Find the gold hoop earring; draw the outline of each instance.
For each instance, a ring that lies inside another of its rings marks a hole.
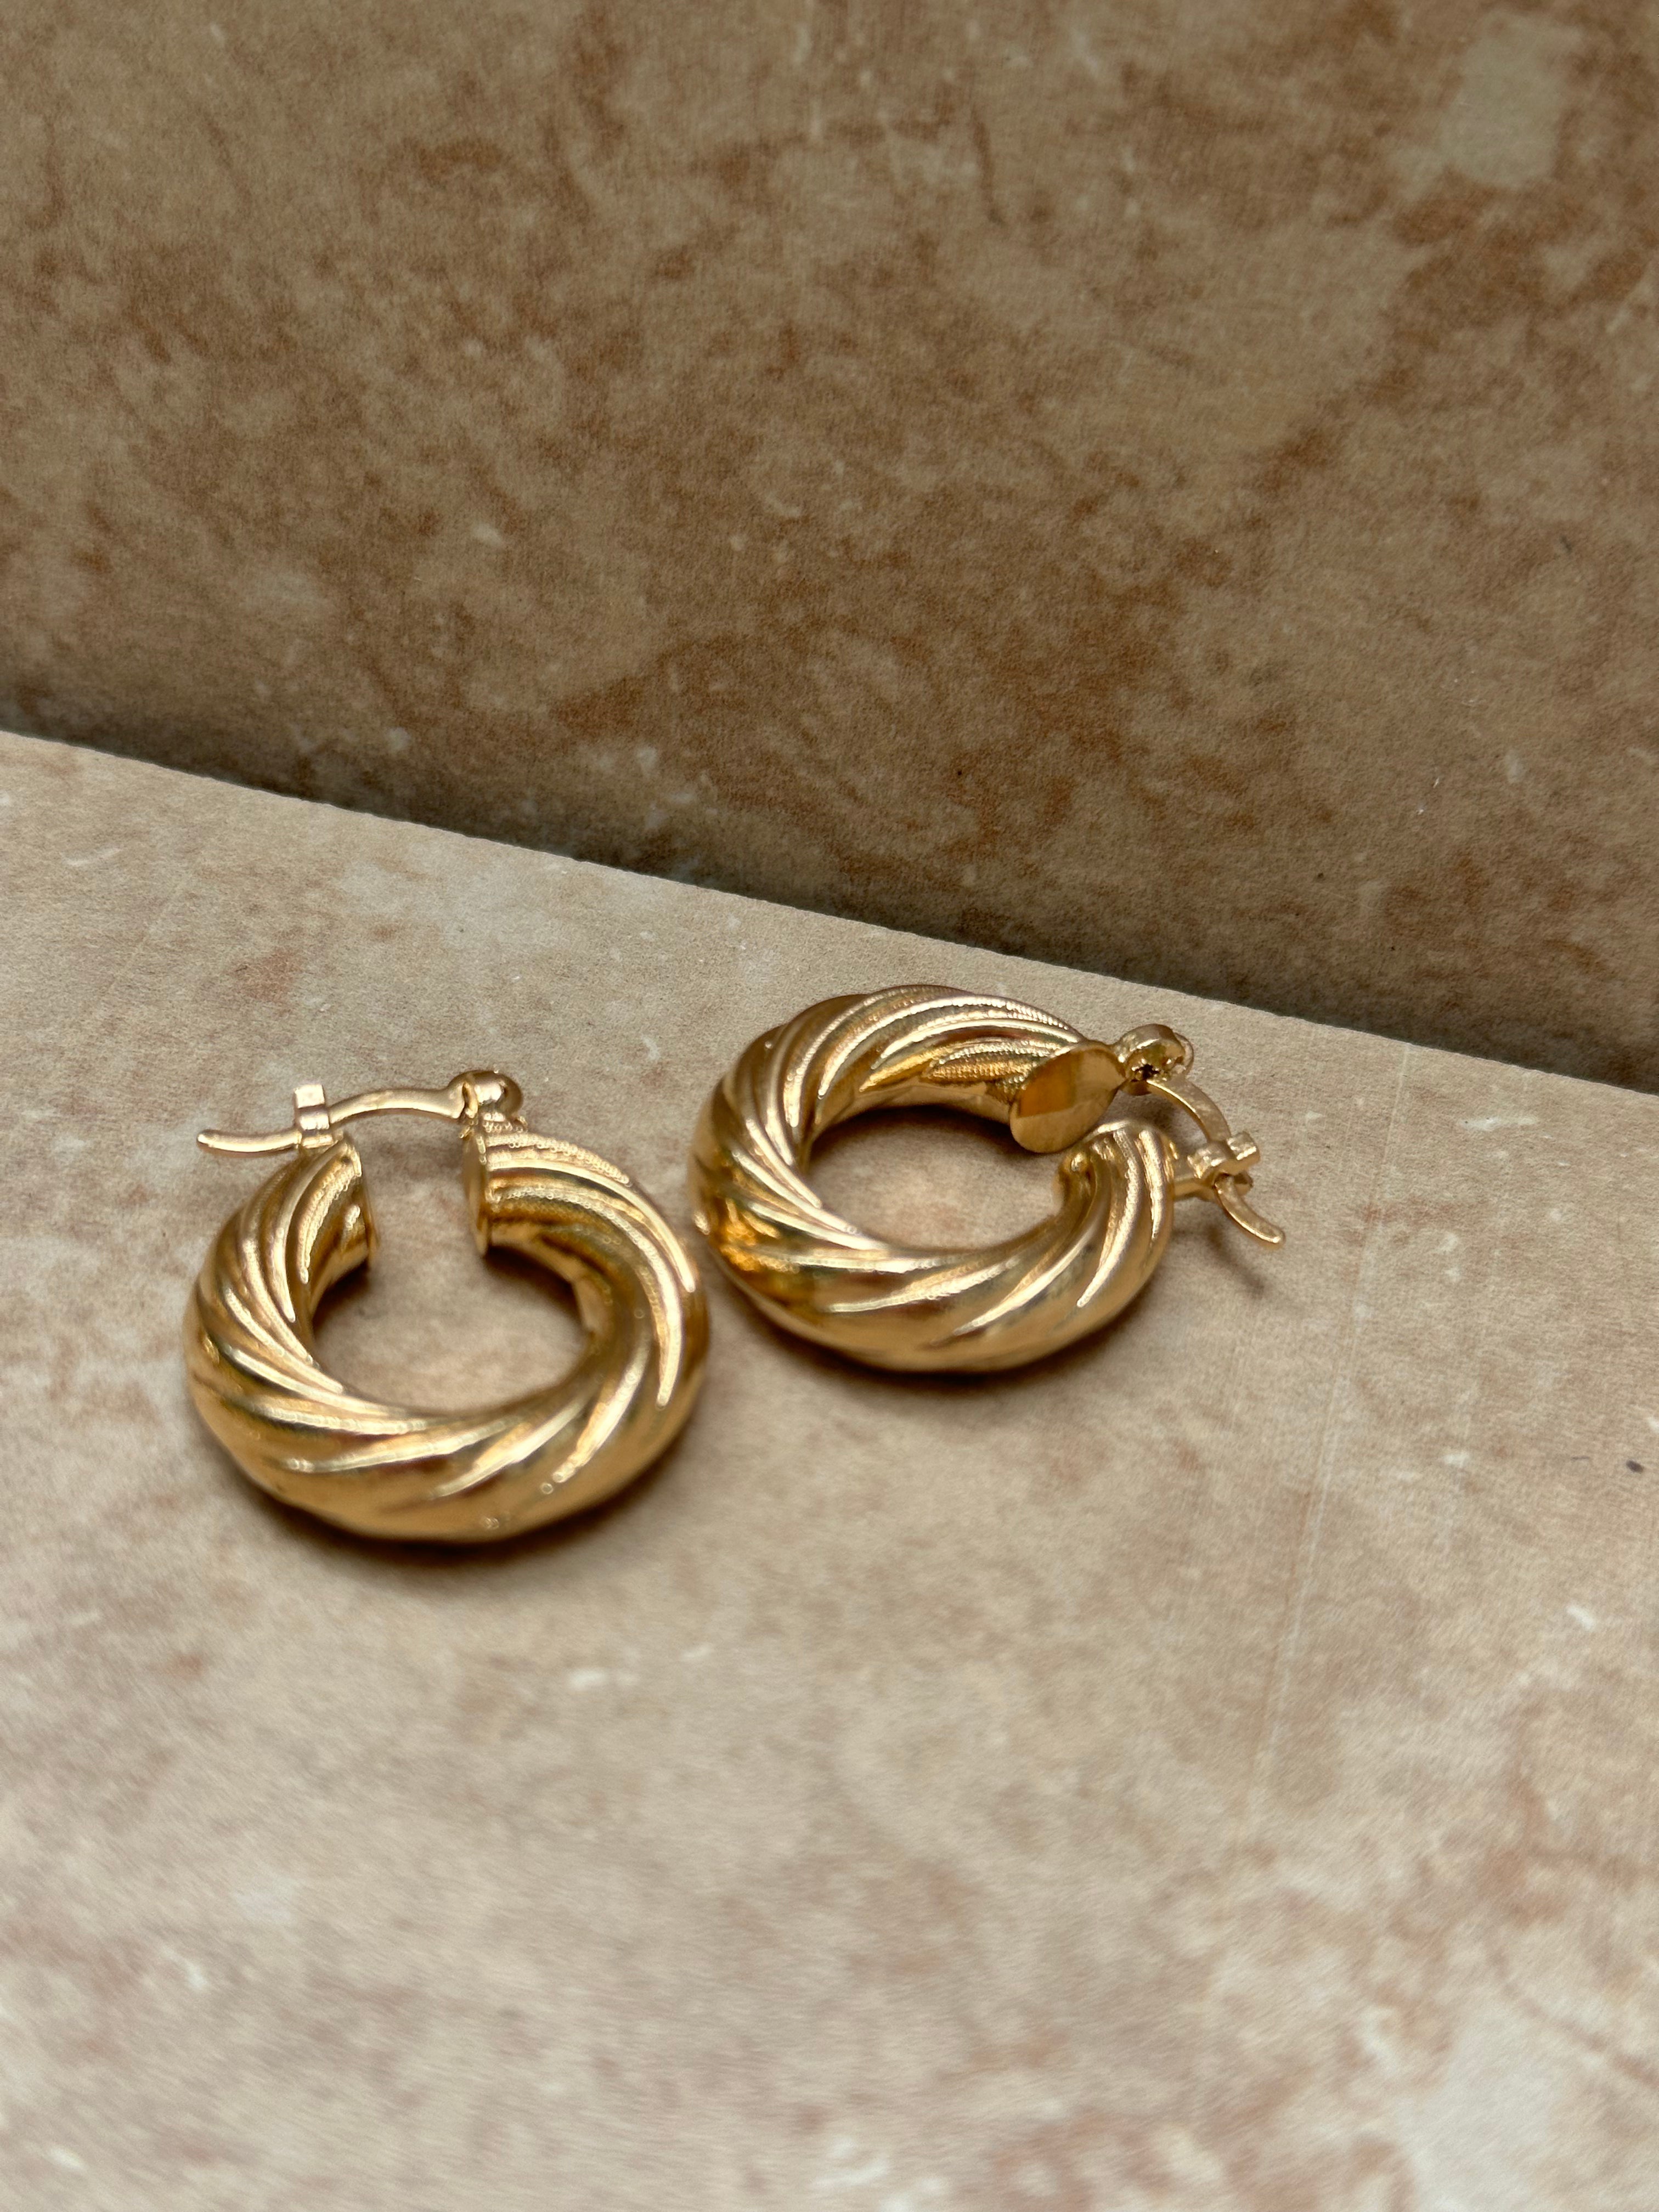
[[[377,1091],[330,1106],[316,1084],[296,1089],[293,1128],[253,1138],[204,1131],[198,1142],[216,1154],[295,1153],[226,1221],[208,1255],[185,1314],[184,1346],[190,1391],[203,1418],[247,1477],[276,1497],[360,1534],[431,1541],[482,1542],[520,1534],[603,1501],[638,1474],[665,1449],[688,1418],[700,1385],[707,1345],[706,1304],[695,1265],[667,1223],[621,1170],[580,1147],[532,1133],[518,1117],[522,1095],[512,1079],[483,1070],[460,1075],[442,1091]],[[429,1413],[360,1397],[319,1365],[312,1346],[314,1316],[327,1290],[374,1255],[377,1239],[357,1150],[341,1128],[358,1116],[386,1113],[429,1115],[459,1125],[477,1248],[514,1249],[570,1281],[590,1340],[574,1370],[555,1385],[471,1414]]]
[[[1024,1364],[1075,1340],[1116,1316],[1147,1283],[1169,1243],[1173,1202],[1189,1196],[1212,1200],[1257,1242],[1276,1247],[1284,1238],[1246,1202],[1258,1150],[1187,1077],[1193,1049],[1176,1032],[1157,1024],[1133,1030],[1110,1046],[1091,1041],[1059,1019],[1015,1001],[918,985],[823,1000],[750,1043],[708,1099],[694,1141],[690,1178],[697,1224],[727,1274],[771,1321],[817,1343],[880,1368],[986,1371]],[[814,1144],[833,1126],[864,1111],[922,1104],[947,1106],[1005,1123],[1026,1150],[1059,1153],[1060,1208],[1033,1231],[988,1248],[934,1251],[881,1240],[825,1208],[805,1179]],[[1147,1123],[1100,1126],[1119,1093],[1163,1097],[1196,1121],[1204,1141],[1183,1155],[1164,1131]]]

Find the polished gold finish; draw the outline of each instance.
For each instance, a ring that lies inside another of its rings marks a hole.
[[[662,1453],[692,1410],[708,1346],[706,1310],[696,1270],[672,1230],[621,1170],[584,1149],[531,1133],[517,1117],[522,1097],[512,1079],[480,1070],[458,1077],[445,1090],[365,1092],[331,1108],[315,1084],[296,1089],[292,1127],[252,1138],[204,1132],[204,1148],[230,1155],[294,1154],[224,1224],[204,1263],[185,1316],[185,1352],[191,1395],[203,1417],[245,1473],[276,1497],[362,1534],[436,1541],[482,1542],[519,1534],[601,1502]],[[358,1152],[340,1127],[362,1115],[392,1112],[431,1115],[459,1125],[477,1249],[514,1249],[570,1281],[590,1341],[574,1370],[552,1386],[472,1414],[428,1413],[364,1399],[324,1370],[313,1352],[313,1322],[327,1289],[373,1256],[377,1244]]]
[[[1174,1202],[1187,1196],[1211,1200],[1256,1242],[1277,1247],[1283,1235],[1246,1202],[1258,1150],[1188,1079],[1193,1048],[1173,1030],[1150,1024],[1107,1045],[1088,1040],[1058,1018],[1016,1002],[939,987],[912,986],[822,1001],[750,1044],[708,1100],[694,1142],[690,1182],[699,1227],[734,1283],[776,1324],[868,1364],[892,1369],[987,1370],[1021,1364],[1073,1341],[1117,1315],[1147,1282],[1168,1244]],[[987,1248],[933,1251],[872,1237],[824,1207],[805,1180],[813,1146],[830,1128],[860,1112],[940,1104],[1005,1123],[1029,1151],[1059,1153],[1060,1208],[1033,1231]],[[1151,1122],[1103,1122],[1119,1096],[1162,1097],[1196,1121],[1204,1141],[1187,1154]]]

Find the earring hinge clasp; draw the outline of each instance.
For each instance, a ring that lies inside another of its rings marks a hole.
[[[1251,1137],[1232,1132],[1224,1115],[1208,1094],[1179,1073],[1148,1073],[1135,1087],[1164,1098],[1184,1110],[1200,1128],[1206,1141],[1187,1155],[1173,1187],[1174,1197],[1201,1196],[1213,1200],[1243,1232],[1271,1249],[1284,1244],[1284,1232],[1248,1204],[1244,1194],[1251,1187],[1250,1170],[1260,1158],[1260,1150]]]
[[[461,1125],[487,1110],[511,1119],[522,1105],[522,1094],[517,1082],[492,1070],[475,1070],[459,1075],[441,1089],[394,1088],[362,1091],[331,1106],[320,1085],[309,1083],[295,1087],[294,1124],[287,1129],[250,1135],[213,1130],[199,1132],[197,1141],[204,1151],[221,1156],[253,1156],[277,1154],[329,1139],[347,1122],[372,1115],[416,1114]]]

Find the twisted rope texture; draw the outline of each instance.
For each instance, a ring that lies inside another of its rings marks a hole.
[[[589,1340],[574,1368],[555,1384],[474,1414],[441,1414],[362,1397],[320,1366],[313,1349],[313,1321],[327,1288],[371,1257],[376,1240],[356,1148],[344,1138],[307,1149],[263,1185],[222,1228],[190,1298],[185,1322],[185,1353],[191,1395],[208,1424],[246,1474],[273,1495],[360,1533],[409,1539],[487,1541],[599,1503],[665,1449],[691,1409],[706,1346],[706,1314],[695,1272],[668,1225],[619,1170],[585,1152],[501,1123],[472,1133],[469,1179],[483,1242],[511,1247],[571,1281]]]
[[[1041,1062],[1084,1040],[1067,1024],[1016,1001],[919,985],[825,1000],[753,1042],[707,1102],[694,1145],[690,1183],[698,1224],[731,1279],[775,1322],[811,1340],[878,1365],[903,1370],[993,1370],[1024,1363],[1075,1340],[1118,1314],[1148,1279],[1168,1243],[1170,1218],[1169,1139],[1152,1127],[1097,1129],[1058,1159],[1059,1208],[1034,1230],[985,1248],[930,1249],[880,1239],[839,1217],[820,1200],[805,1177],[814,1144],[834,1124],[876,1108],[942,1103],[1005,1122],[1025,1079]]]

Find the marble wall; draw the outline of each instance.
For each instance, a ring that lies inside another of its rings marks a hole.
[[[0,714],[21,726],[275,787],[1278,1008],[1632,1083],[1659,1085],[1656,502],[1659,15],[1605,0],[1510,7],[1350,0],[700,0],[699,6],[304,0],[13,0],[0,31],[9,115],[0,200]]]

